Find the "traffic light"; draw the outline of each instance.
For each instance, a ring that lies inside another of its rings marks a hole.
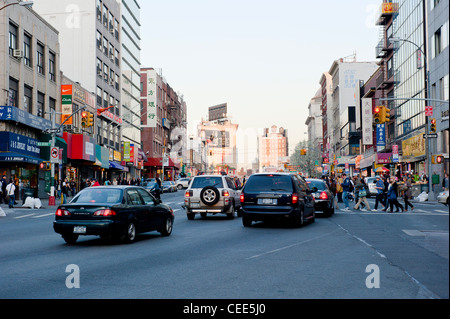
[[[40,167],[41,170],[50,170],[51,168],[51,163],[49,162],[41,162],[39,167]]]
[[[374,113],[374,120],[376,124],[381,124],[381,117],[380,119],[381,113],[381,108],[382,107],[378,106],[376,108],[375,106]]]
[[[81,123],[82,121],[82,127],[85,128],[88,126],[88,112],[84,111],[81,114],[81,119],[82,117]]]
[[[437,129],[436,128],[436,119],[434,118],[430,120],[432,121],[431,122],[430,133],[436,133]]]
[[[443,164],[444,162],[444,156],[442,155],[437,155],[436,158],[436,164]]]
[[[300,151],[300,155],[303,156],[307,155],[307,150],[305,149],[301,149]]]
[[[90,112],[88,112],[87,121],[87,127],[91,127],[94,126],[94,114]]]
[[[383,124],[387,122],[389,122],[390,118],[390,112],[391,110],[384,106],[381,106],[380,113],[380,120],[381,124]]]

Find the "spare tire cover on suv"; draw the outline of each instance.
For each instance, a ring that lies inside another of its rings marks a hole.
[[[205,205],[210,206],[215,205],[220,199],[220,194],[217,188],[212,186],[206,186],[201,190],[200,197],[201,200]]]

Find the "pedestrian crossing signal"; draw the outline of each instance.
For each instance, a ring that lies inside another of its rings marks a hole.
[[[40,167],[41,170],[50,170],[51,168],[51,163],[49,162],[41,162],[39,167]]]
[[[440,155],[437,155],[439,156],[436,156],[436,164],[443,164],[444,160],[444,156]]]

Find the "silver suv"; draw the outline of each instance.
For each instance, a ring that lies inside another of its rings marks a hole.
[[[185,206],[188,220],[193,220],[196,213],[200,213],[201,217],[206,217],[207,213],[217,214],[222,213],[226,214],[229,219],[234,218],[234,213],[240,206],[240,194],[241,192],[237,187],[233,179],[227,176],[215,175],[202,175],[194,177],[185,193]]]

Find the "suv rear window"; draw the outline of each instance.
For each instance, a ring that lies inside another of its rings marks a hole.
[[[245,192],[253,192],[282,191],[293,192],[293,188],[292,181],[290,176],[280,175],[274,175],[257,175],[251,176],[245,185]]]
[[[311,188],[315,187],[319,190],[317,191],[325,191],[327,188],[326,183],[321,181],[307,180],[307,184],[308,184],[310,189],[313,189]]]
[[[223,188],[222,177],[217,176],[219,177],[195,177],[192,183],[191,188],[203,188],[209,186],[213,186],[217,188]]]

